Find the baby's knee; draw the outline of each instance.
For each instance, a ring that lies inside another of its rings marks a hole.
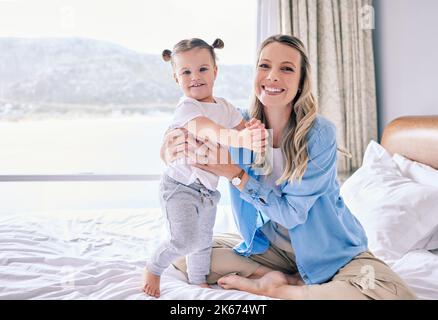
[[[171,240],[170,244],[175,250],[177,252],[184,256],[189,254],[193,252],[197,249],[197,239],[194,237],[190,236],[188,237],[183,238],[185,239],[180,239],[176,238]]]

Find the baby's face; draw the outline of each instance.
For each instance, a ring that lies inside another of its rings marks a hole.
[[[185,52],[180,52],[174,56],[174,77],[186,96],[190,97],[202,102],[214,102],[213,95],[213,87],[217,72],[217,68],[214,63],[213,59],[207,49],[196,48]]]

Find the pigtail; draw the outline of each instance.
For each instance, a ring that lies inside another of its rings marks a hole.
[[[171,58],[172,52],[170,50],[166,49],[164,51],[163,49],[162,56],[163,60],[167,62],[171,60]]]
[[[211,46],[215,49],[220,49],[224,48],[224,43],[221,39],[217,38],[213,43]]]

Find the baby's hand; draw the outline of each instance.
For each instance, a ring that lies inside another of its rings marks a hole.
[[[245,127],[251,130],[254,129],[258,129],[265,128],[265,125],[259,120],[255,118],[253,118],[249,121],[245,123]]]
[[[265,151],[266,141],[268,134],[263,123],[259,120],[254,118],[245,124],[246,128],[240,131],[239,135],[242,147],[252,150],[259,153]]]

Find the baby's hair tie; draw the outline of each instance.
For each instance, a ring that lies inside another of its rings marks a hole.
[[[222,49],[224,47],[224,43],[221,39],[217,38],[213,43],[211,46],[215,49]]]
[[[166,49],[164,51],[163,49],[162,56],[163,60],[167,62],[171,60],[171,56],[172,52],[170,50]]]

